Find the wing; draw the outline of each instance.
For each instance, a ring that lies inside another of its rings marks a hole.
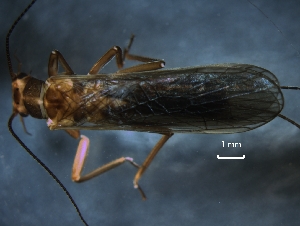
[[[72,84],[61,93],[64,99],[73,100],[66,105],[70,107],[65,111],[52,129],[68,129],[72,128],[81,129],[126,130],[161,133],[175,132],[180,133],[233,133],[247,131],[258,127],[270,121],[279,114],[283,107],[283,98],[277,78],[270,71],[251,65],[230,64],[214,65],[192,68],[166,70],[129,74],[117,74],[92,76],[56,77],[50,84],[63,87],[65,83]],[[77,104],[71,106],[73,102]]]

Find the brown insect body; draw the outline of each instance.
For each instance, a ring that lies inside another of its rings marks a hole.
[[[158,152],[174,133],[235,133],[248,131],[265,124],[277,116],[282,117],[300,128],[298,124],[280,114],[283,107],[283,96],[276,76],[267,70],[256,66],[245,64],[220,64],[188,68],[181,68],[156,71],[164,66],[164,61],[130,54],[128,52],[134,38],[132,37],[123,57],[121,47],[114,46],[97,61],[86,76],[75,74],[60,52],[56,50],[50,54],[48,69],[49,79],[44,82],[23,73],[13,76],[13,83],[14,112],[9,123],[18,112],[22,117],[30,114],[34,117],[48,119],[47,123],[50,129],[63,129],[76,139],[80,138],[72,170],[72,180],[76,182],[83,182],[102,174],[126,162],[130,163],[138,169],[133,181],[134,187],[140,191],[143,199],[146,197],[138,182]],[[141,166],[135,163],[131,157],[121,157],[101,166],[82,176],[82,172],[89,147],[89,140],[86,136],[80,135],[79,129],[118,130],[126,130],[159,133],[163,135],[154,147]],[[116,74],[98,74],[96,73],[115,56],[120,69]],[[145,62],[142,64],[123,69],[124,58]],[[63,74],[59,73],[58,66],[59,61],[64,69]],[[291,89],[296,87],[285,87]]]
[[[182,68],[156,71],[163,68],[165,64],[163,60],[134,55],[129,53],[134,36],[131,37],[129,44],[124,50],[117,46],[112,47],[94,64],[87,75],[76,75],[58,50],[51,51],[48,66],[48,78],[45,82],[34,78],[22,72],[14,73],[10,58],[9,39],[12,32],[17,24],[36,0],[33,0],[12,25],[6,36],[6,54],[12,82],[13,94],[13,113],[8,122],[9,131],[25,149],[56,181],[66,193],[76,209],[82,221],[86,224],[75,202],[67,190],[59,180],[43,162],[37,158],[15,133],[12,128],[12,122],[15,116],[19,114],[24,127],[23,117],[28,115],[41,119],[48,119],[47,124],[51,130],[62,129],[69,133],[73,138],[80,139],[72,169],[72,180],[76,182],[84,182],[115,168],[125,162],[129,162],[138,169],[133,180],[133,185],[141,192],[142,198],[147,199],[138,183],[144,173],[162,147],[174,133],[236,133],[248,131],[264,125],[278,116],[300,128],[299,124],[280,114],[284,104],[284,100],[281,89],[289,89],[300,90],[300,87],[280,86],[276,76],[267,70],[256,66],[245,64],[220,64],[188,68]],[[115,130],[125,130],[158,133],[163,135],[141,165],[135,163],[131,157],[121,157],[105,164],[85,174],[82,173],[89,148],[90,140],[85,136],[80,134],[80,129]],[[115,57],[119,72],[112,74],[96,74]],[[123,68],[125,59],[138,61],[143,63],[129,68]],[[63,75],[59,73],[58,62],[64,69]]]
[[[45,110],[48,120],[49,129],[89,129],[112,130],[125,130],[161,133],[233,133],[247,131],[258,127],[270,121],[278,115],[283,107],[283,98],[278,81],[272,73],[264,69],[252,65],[232,64],[224,64],[182,69],[120,74],[77,76],[52,76],[46,82],[43,100]]]

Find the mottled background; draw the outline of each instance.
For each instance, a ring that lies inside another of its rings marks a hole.
[[[20,137],[37,156],[56,174],[72,195],[87,222],[91,225],[231,225],[299,225],[300,199],[300,130],[279,117],[259,129],[241,134],[227,135],[174,135],[158,155],[140,182],[148,197],[148,201],[142,201],[140,195],[131,185],[136,169],[127,164],[83,184],[76,184],[71,181],[70,174],[77,143],[63,131],[49,131],[44,120],[36,120],[29,117],[24,120],[32,136],[25,135],[17,118],[12,125]],[[32,75],[43,80],[47,78],[47,60],[52,49],[59,49],[77,74],[85,74],[102,54],[114,45],[126,46],[132,32],[137,36],[131,53],[165,59],[167,68],[230,62],[254,64],[268,69],[277,75],[282,85],[300,85],[300,60],[298,51],[300,47],[300,1],[285,0],[275,1],[252,0],[282,31],[283,36],[264,15],[245,0],[215,0],[173,1],[169,0],[89,1],[44,1],[37,2],[17,27],[11,38],[11,52],[16,54],[23,63],[23,72],[32,71]],[[1,73],[0,180],[0,225],[83,225],[72,205],[60,187],[20,146],[9,133],[6,124],[11,111],[11,88],[5,56],[5,35],[11,25],[29,1],[7,1],[0,2],[1,34]],[[140,164],[161,136],[148,133],[100,131],[83,131],[91,140],[91,149],[85,170],[88,171],[119,156],[131,156]],[[299,92],[286,90],[284,94],[286,103],[282,114],[300,122]],[[222,148],[222,139],[226,142],[242,142],[242,148]],[[246,156],[246,160],[217,160],[217,154],[224,156]],[[106,73],[117,69],[114,62],[105,68]],[[13,60],[15,71],[18,63]]]

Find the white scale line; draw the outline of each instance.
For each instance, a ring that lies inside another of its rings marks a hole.
[[[218,154],[217,157],[219,159],[245,159],[245,155],[242,156],[244,157],[220,157]]]

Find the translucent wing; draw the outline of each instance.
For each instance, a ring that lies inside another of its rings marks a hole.
[[[190,68],[166,70],[128,74],[97,75],[93,76],[52,77],[47,82],[49,87],[46,93],[54,89],[62,96],[65,108],[51,118],[50,129],[71,129],[128,130],[161,133],[175,132],[180,133],[234,133],[247,131],[258,127],[270,121],[279,114],[283,107],[283,98],[277,78],[269,71],[252,65],[230,64],[224,64]],[[52,110],[48,108],[47,112]]]

